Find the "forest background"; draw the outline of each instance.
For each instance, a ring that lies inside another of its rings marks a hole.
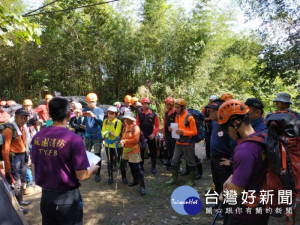
[[[163,100],[168,96],[186,99],[189,107],[201,109],[207,102],[210,95],[214,94],[220,97],[222,93],[228,92],[238,99],[245,100],[249,97],[257,97],[263,101],[267,111],[274,111],[275,107],[272,101],[278,91],[291,93],[294,104],[293,109],[300,110],[300,0],[232,0],[231,7],[223,8],[208,0],[197,0],[189,13],[183,7],[166,0],[140,0],[140,6],[136,7],[137,0],[119,0],[116,5],[110,3],[83,8],[52,13],[48,12],[102,2],[98,0],[59,0],[39,11],[33,13],[44,13],[33,16],[20,16],[29,11],[21,0],[1,0],[0,5],[0,99],[13,99],[19,102],[26,98],[31,98],[36,104],[43,98],[45,93],[61,92],[63,96],[85,95],[90,92],[97,92],[101,104],[111,104],[115,101],[122,101],[126,93],[138,97],[149,96],[160,112],[164,110]],[[261,24],[257,29],[252,31],[235,28],[237,7],[242,7],[248,20],[260,18]],[[54,2],[49,0],[43,4]]]

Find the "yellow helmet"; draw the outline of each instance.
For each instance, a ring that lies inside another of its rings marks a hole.
[[[223,95],[222,93],[221,99],[224,101],[226,101],[234,98],[233,97],[230,93],[225,93]]]
[[[130,95],[126,95],[124,98],[124,102],[126,103],[130,103],[132,98]]]
[[[50,94],[48,94],[45,96],[45,100],[52,99],[54,97]]]
[[[175,99],[174,105],[175,104],[181,105],[185,107],[186,107],[187,104],[185,100],[180,98],[181,99]]]
[[[138,98],[136,97],[132,97],[130,101],[131,103],[132,106],[135,102],[138,102]]]
[[[25,99],[23,102],[23,106],[32,106],[33,104],[31,100],[29,99]]]
[[[93,93],[89,93],[88,95],[87,93],[86,100],[89,101],[97,101],[98,99],[97,94]]]

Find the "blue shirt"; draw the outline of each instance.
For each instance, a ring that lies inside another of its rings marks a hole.
[[[253,128],[255,132],[260,132],[267,133],[267,128],[265,123],[262,117],[261,117],[257,119],[256,119],[252,121],[251,120],[251,125]]]
[[[212,135],[211,140],[210,151],[212,156],[225,155],[231,156],[231,158],[232,158],[234,151],[235,148],[237,144],[237,142],[231,138],[227,132],[221,131],[217,131],[219,130],[219,126],[216,121],[212,121]]]
[[[100,137],[101,135],[101,130],[102,124],[104,117],[104,113],[102,109],[98,107],[96,107],[93,109],[91,109],[87,107],[88,108],[83,109],[83,113],[84,112],[90,111],[97,117],[93,118],[89,116],[85,116],[85,122],[86,130],[86,134],[93,134],[100,133]]]

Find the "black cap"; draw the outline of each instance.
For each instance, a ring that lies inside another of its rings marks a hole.
[[[31,114],[28,112],[23,108],[20,108],[15,111],[15,115],[25,116],[29,116]]]
[[[213,101],[212,101],[208,107],[208,108],[212,108],[213,109],[218,110],[221,105],[222,105],[224,101],[221,100],[221,99],[217,99]]]
[[[263,111],[264,106],[263,105],[263,104],[259,99],[255,98],[248,98],[245,103],[247,106],[251,107],[255,107],[261,109]]]

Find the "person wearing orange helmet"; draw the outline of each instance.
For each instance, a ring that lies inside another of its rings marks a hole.
[[[38,106],[35,110],[36,113],[38,114],[43,128],[46,124],[46,121],[49,120],[50,116],[49,118],[48,107],[48,105],[49,101],[54,97],[50,94],[46,94],[48,95],[45,95],[45,104],[42,104]]]
[[[211,142],[210,149],[211,158],[210,163],[212,175],[214,185],[214,189],[219,195],[223,189],[223,185],[228,178],[232,173],[232,163],[231,165],[234,150],[237,144],[236,141],[231,138],[228,133],[223,131],[219,131],[219,126],[217,122],[218,121],[218,117],[217,113],[219,108],[224,101],[220,99],[215,99],[217,100],[212,101],[209,107],[210,113],[210,118],[212,121]],[[226,217],[224,213],[224,217]]]
[[[174,122],[178,124],[178,128],[175,132],[181,137],[176,141],[176,144],[174,154],[172,160],[172,178],[166,184],[170,185],[176,183],[178,176],[179,171],[178,170],[180,165],[182,154],[183,154],[187,163],[189,167],[189,171],[190,181],[185,185],[191,186],[195,186],[196,167],[195,154],[195,141],[191,138],[197,134],[197,129],[195,120],[193,116],[189,116],[189,114],[186,108],[188,103],[183,99],[175,99],[174,105],[177,115]],[[189,125],[186,127],[186,118]],[[172,132],[172,127],[169,127],[169,131]]]
[[[104,117],[104,113],[102,109],[98,107],[97,106],[98,97],[96,93],[91,93],[87,94],[86,99],[88,106],[82,110],[82,115],[84,116],[85,124],[85,140],[84,138],[86,150],[90,151],[94,146],[94,153],[101,158],[102,140],[101,130]],[[100,175],[101,165],[101,159],[98,164],[99,168],[95,176],[95,181],[99,183],[101,179]]]
[[[227,191],[236,191],[239,200],[243,191],[259,190],[264,181],[267,170],[267,163],[263,156],[264,152],[264,147],[260,143],[253,141],[247,141],[247,139],[261,135],[256,133],[251,125],[251,122],[248,113],[249,109],[247,105],[240,101],[235,99],[225,101],[219,108],[217,116],[218,116],[218,123],[223,131],[227,131],[232,138],[236,140],[240,138],[243,140],[235,149],[233,160],[233,173],[223,185],[223,192],[227,193]],[[251,224],[267,225],[269,216],[265,213],[259,214],[247,213],[245,209],[241,214],[230,214],[225,225],[237,224],[253,225]],[[255,212],[255,208],[252,208],[252,212]],[[235,206],[231,209],[235,211],[234,207]]]
[[[1,101],[0,104],[0,124],[5,123],[7,123],[9,120],[11,116],[5,111],[3,110],[6,105],[6,101]]]
[[[168,170],[171,170],[171,163],[174,152],[176,141],[172,136],[171,133],[168,128],[169,128],[171,123],[175,123],[176,112],[174,106],[175,99],[173,97],[169,96],[164,100],[166,110],[165,114],[164,119],[163,136],[166,144],[167,152],[166,161],[167,159],[166,165]]]
[[[144,96],[141,100],[142,106],[142,111],[137,115],[137,119],[136,123],[140,128],[143,133],[148,145],[149,151],[150,149],[152,167],[151,170],[152,174],[156,174],[156,163],[157,155],[156,148],[155,137],[159,130],[159,120],[157,114],[153,112],[153,111],[150,107],[150,102],[149,98],[145,97]],[[144,147],[141,151],[142,155],[142,161],[141,165],[143,169],[144,161],[144,149],[145,151]]]
[[[142,111],[142,107],[141,103],[140,103],[138,98],[136,97],[132,97],[130,103],[131,101],[130,110],[136,115],[137,115]]]
[[[129,95],[127,95],[124,97],[124,101],[126,108],[129,108],[130,106],[132,97]]]
[[[232,99],[233,99],[233,98],[232,94],[228,93],[225,93],[221,95],[221,100],[226,101]]]

